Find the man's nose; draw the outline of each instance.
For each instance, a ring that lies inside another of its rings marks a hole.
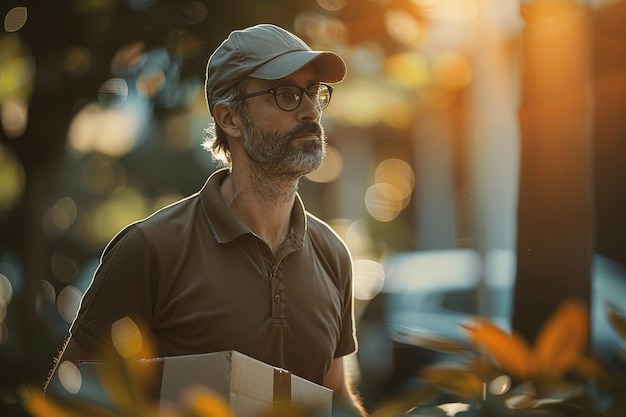
[[[298,118],[302,120],[318,120],[321,114],[321,110],[318,109],[318,105],[317,101],[313,99],[306,94],[304,95],[298,108],[297,107],[298,114]]]

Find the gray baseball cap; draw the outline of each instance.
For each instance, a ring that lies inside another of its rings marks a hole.
[[[229,37],[218,47],[208,60],[206,75],[205,91],[208,106],[211,113],[216,99],[222,96],[238,82],[247,77],[252,77],[268,80],[281,79],[293,73],[309,63],[313,62],[321,82],[334,83],[342,81],[346,74],[346,65],[342,58],[334,52],[326,51],[314,51],[302,40],[283,28],[270,24],[261,24],[241,30],[236,30],[230,33]]]

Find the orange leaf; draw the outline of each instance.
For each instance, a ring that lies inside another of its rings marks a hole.
[[[190,387],[182,394],[181,399],[186,408],[193,413],[193,415],[200,417],[234,417],[234,414],[225,400],[216,393],[206,388],[200,387]]]
[[[533,353],[539,367],[538,372],[550,377],[558,377],[572,368],[583,353],[588,342],[589,322],[587,309],[579,302],[571,300],[566,300],[560,305],[555,313],[543,326],[538,336]]]
[[[118,417],[120,414],[112,410],[102,407],[97,404],[81,400],[73,401],[61,401],[51,398],[49,393],[45,398],[38,389],[27,388],[22,398],[24,407],[32,417],[81,417],[85,416],[96,417]]]
[[[514,378],[525,379],[529,376],[532,370],[531,355],[528,344],[522,337],[515,333],[509,334],[490,323],[483,320],[476,320],[473,324],[463,325],[469,332],[471,342],[476,346],[485,349],[501,367],[506,372]]]
[[[34,392],[30,392],[24,402],[25,409],[34,417],[70,417],[73,415],[51,401],[47,401],[41,394]]]

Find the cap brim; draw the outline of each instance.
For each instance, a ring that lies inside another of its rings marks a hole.
[[[293,51],[277,57],[253,71],[249,76],[262,79],[273,80],[284,78],[292,74],[309,63],[313,63],[315,69],[321,82],[335,83],[343,80],[346,74],[346,65],[342,58],[333,52],[307,51]]]

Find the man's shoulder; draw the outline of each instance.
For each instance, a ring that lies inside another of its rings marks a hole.
[[[194,194],[176,201],[159,209],[147,217],[137,222],[137,225],[143,229],[148,228],[157,228],[169,223],[175,223],[182,218],[191,215],[197,202],[197,197],[198,193],[194,193]]]
[[[347,252],[347,248],[343,240],[331,226],[330,224],[310,213],[306,211],[307,221],[307,233],[315,243],[322,244],[333,250],[339,250]]]
[[[174,236],[179,236],[187,229],[193,228],[193,224],[198,221],[198,206],[199,202],[198,193],[196,193],[172,203],[158,210],[149,216],[134,223],[134,226],[139,229],[148,241],[155,241],[164,236],[169,240]]]

